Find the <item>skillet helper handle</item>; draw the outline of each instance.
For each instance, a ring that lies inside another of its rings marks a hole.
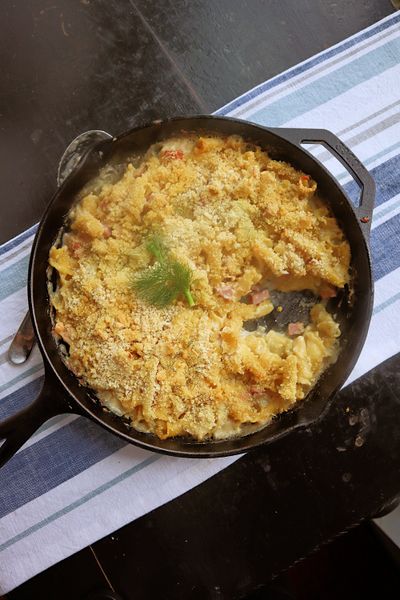
[[[37,398],[25,408],[0,423],[0,440],[5,440],[0,447],[0,468],[17,452],[38,428],[48,420],[53,417],[60,414],[71,412],[65,400],[62,400],[60,385],[59,387],[49,382],[56,379],[47,373],[43,386]]]
[[[276,131],[289,141],[300,147],[300,145],[306,143],[323,145],[351,174],[361,189],[360,205],[353,208],[360,222],[365,238],[369,239],[373,210],[375,199],[375,183],[372,177],[366,168],[348,147],[334,134],[328,130],[322,129],[291,129],[280,129]]]

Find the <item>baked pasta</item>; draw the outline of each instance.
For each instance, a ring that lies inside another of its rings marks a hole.
[[[237,137],[183,135],[153,145],[142,159],[128,162],[115,181],[100,179],[78,199],[69,215],[68,229],[50,251],[49,263],[58,273],[58,285],[49,293],[54,311],[54,333],[66,348],[64,360],[81,382],[92,389],[104,407],[127,418],[133,428],[164,438],[187,435],[198,440],[224,438],[244,434],[247,426],[261,427],[305,397],[325,368],[337,358],[340,327],[326,307],[327,300],[349,283],[350,247],[334,216],[318,196],[316,181],[287,163],[271,159],[264,150]],[[284,332],[261,326],[248,332],[243,324],[285,308],[284,302],[275,307],[271,299],[273,289],[282,292],[311,290],[318,299],[310,311],[308,322],[290,323]],[[178,269],[186,288],[174,288]],[[158,302],[158,292],[169,292]],[[153,282],[152,294],[145,290]]]

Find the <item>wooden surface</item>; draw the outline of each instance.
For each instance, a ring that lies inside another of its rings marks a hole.
[[[392,11],[390,0],[189,0],[80,0],[30,0],[29,4],[5,0],[0,5],[0,64],[2,71],[0,98],[0,171],[2,187],[0,199],[0,244],[38,220],[54,189],[58,160],[68,142],[84,129],[100,128],[114,133],[156,117],[187,113],[210,112],[255,85],[369,25]],[[112,586],[123,593],[125,599],[152,598],[243,598],[301,557],[395,498],[399,491],[400,472],[393,414],[398,402],[400,361],[397,357],[342,395],[342,402],[351,401],[357,411],[372,397],[376,403],[376,416],[384,434],[386,445],[380,440],[356,453],[321,452],[321,444],[328,438],[338,444],[352,433],[338,403],[320,427],[276,444],[271,452],[246,457],[213,479],[34,578],[9,595],[12,600],[84,598],[91,591]],[[379,469],[372,486],[369,463]]]

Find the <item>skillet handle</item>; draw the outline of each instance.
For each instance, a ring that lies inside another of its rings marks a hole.
[[[88,130],[80,134],[69,143],[62,156],[59,163],[57,175],[57,184],[59,188],[62,185],[67,177],[73,172],[83,157],[101,142],[108,141],[114,138],[112,135],[102,130]]]
[[[45,381],[42,388],[37,398],[24,409],[8,418],[0,423],[0,440],[5,440],[0,447],[0,468],[10,459],[41,425],[54,416],[70,412],[73,412],[63,397],[63,392],[60,385],[55,383],[55,376],[46,371]]]
[[[361,188],[360,206],[353,208],[359,220],[365,237],[368,241],[369,237],[375,199],[375,183],[372,177],[366,168],[348,147],[334,134],[328,130],[322,129],[314,129],[280,128],[275,131],[286,139],[299,147],[302,143],[317,143],[322,145],[334,155],[349,171]]]

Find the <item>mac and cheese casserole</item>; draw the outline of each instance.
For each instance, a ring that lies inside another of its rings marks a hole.
[[[334,216],[318,195],[316,182],[287,163],[271,159],[264,150],[237,137],[183,135],[152,146],[141,160],[129,162],[116,181],[97,182],[92,191],[81,195],[69,215],[68,230],[50,252],[49,263],[58,272],[58,285],[50,292],[54,315],[54,332],[67,349],[64,361],[83,384],[90,387],[105,407],[128,418],[133,428],[161,437],[188,436],[200,440],[240,435],[249,424],[261,427],[305,397],[325,368],[337,358],[340,328],[326,308],[327,301],[349,282],[350,247]],[[317,298],[306,322],[289,323],[285,331],[260,326],[249,332],[243,324],[286,308],[284,302],[274,307],[272,290],[284,292],[311,290]]]

